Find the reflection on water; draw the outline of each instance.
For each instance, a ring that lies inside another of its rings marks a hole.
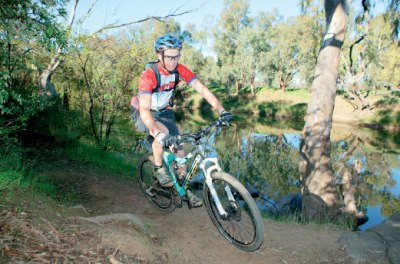
[[[299,200],[300,184],[298,172],[299,157],[298,152],[303,124],[292,122],[275,122],[260,119],[256,120],[243,116],[235,116],[234,126],[224,131],[220,139],[216,142],[219,155],[223,169],[235,176],[251,190],[256,192],[261,198],[258,202],[262,210],[290,210],[299,206]],[[359,229],[363,230],[380,223],[394,213],[400,211],[400,144],[399,135],[393,135],[356,127],[333,125],[331,137],[332,141],[332,163],[338,185],[343,183],[343,176],[346,171],[357,174],[358,178],[354,202],[357,209],[366,213],[370,220]],[[205,111],[201,117],[181,112],[177,116],[183,132],[195,131],[216,118],[212,116],[204,116]],[[357,161],[361,164],[358,173],[354,171],[354,166]]]

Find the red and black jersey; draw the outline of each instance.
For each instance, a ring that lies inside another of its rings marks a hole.
[[[175,83],[175,74],[167,72],[158,62],[157,66],[160,74],[160,79],[159,88],[155,92],[154,90],[157,86],[157,79],[153,70],[151,67],[148,68],[142,73],[139,84],[139,90],[138,97],[142,94],[152,94],[152,98],[151,109],[156,110],[163,109],[167,107],[172,96],[174,91]],[[178,64],[176,70],[179,75],[178,84],[182,80],[189,84],[196,79],[196,75],[184,65]]]

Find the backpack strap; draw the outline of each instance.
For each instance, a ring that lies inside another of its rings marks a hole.
[[[175,89],[178,83],[179,79],[179,75],[178,71],[176,71],[174,72],[175,76],[175,82],[173,88],[174,89]],[[169,103],[170,107],[173,107],[174,105],[174,101],[175,93],[173,93],[170,99]]]
[[[152,69],[155,75],[157,82],[156,86],[157,87],[153,88],[152,93],[154,93],[158,91],[160,87],[161,80],[161,76],[159,70],[158,71],[158,66],[157,64],[159,63],[152,63],[150,66]]]
[[[152,93],[155,93],[159,91],[161,81],[161,77],[160,73],[158,69],[158,62],[153,62],[155,63],[150,64],[150,66],[152,69],[155,75],[157,82],[157,84],[155,88],[153,88]],[[175,89],[178,83],[179,79],[179,75],[178,71],[174,70],[175,80],[174,85],[172,89]]]
[[[175,75],[175,85],[174,83],[173,89],[175,89],[178,83],[179,79],[179,74],[177,70],[176,69],[174,73]]]

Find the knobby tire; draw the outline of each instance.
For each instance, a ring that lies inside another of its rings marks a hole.
[[[166,188],[161,186],[158,181],[154,175],[153,170],[154,163],[150,157],[146,157],[139,160],[138,171],[138,179],[139,185],[142,191],[145,196],[151,203],[154,206],[158,209],[165,212],[170,213],[174,211],[176,207],[173,201],[172,188]]]
[[[220,216],[220,215],[211,195],[208,185],[204,182],[204,198],[207,211],[212,221],[218,230],[224,237],[227,240],[238,248],[244,251],[251,252],[257,250],[262,245],[264,236],[264,224],[260,213],[254,200],[244,186],[234,177],[224,172],[213,172],[211,175],[213,185],[224,208],[228,213],[227,217]],[[235,202],[230,201],[225,194],[224,188],[227,183],[230,187],[235,198]]]

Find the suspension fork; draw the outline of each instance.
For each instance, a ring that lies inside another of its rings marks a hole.
[[[211,173],[215,171],[219,172],[222,171],[222,170],[218,163],[218,159],[216,158],[206,158],[201,162],[200,167],[201,168],[203,172],[205,177],[205,181],[208,187],[216,205],[219,213],[220,215],[225,217],[228,215],[224,208],[223,207],[214,187],[212,180]],[[228,184],[224,188],[225,192],[231,202],[235,200]],[[212,165],[206,168],[206,164],[209,162],[213,164]]]

